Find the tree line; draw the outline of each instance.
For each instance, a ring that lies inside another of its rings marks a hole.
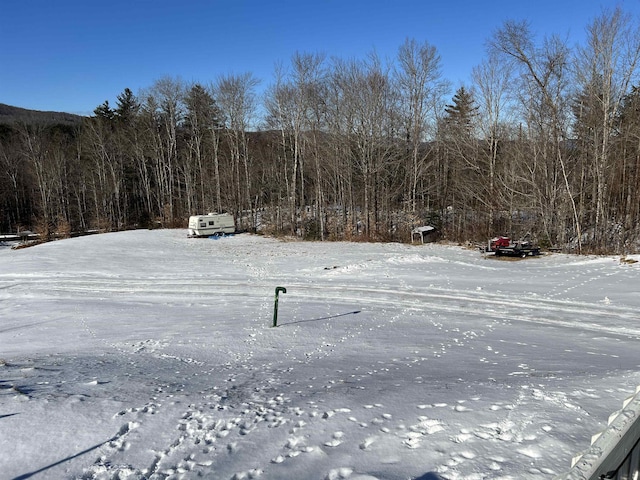
[[[620,8],[605,11],[587,26],[585,43],[571,48],[558,35],[537,39],[526,22],[507,21],[488,39],[486,56],[472,72],[472,81],[453,92],[442,74],[440,57],[435,46],[407,38],[394,59],[384,61],[374,54],[362,59],[326,58],[323,54],[295,53],[287,66],[276,66],[272,83],[258,94],[259,81],[250,73],[224,75],[209,84],[189,83],[166,76],[136,94],[126,87],[111,106],[107,100],[79,124],[10,123],[0,126],[0,230],[33,229],[43,234],[156,226],[185,227],[188,215],[224,211],[235,214],[239,229],[325,240],[349,239],[410,241],[412,227],[433,224],[443,237],[454,241],[482,241],[499,234],[530,238],[545,246],[555,246],[579,252],[637,252],[640,238],[640,92],[637,81],[640,46],[640,26]]]

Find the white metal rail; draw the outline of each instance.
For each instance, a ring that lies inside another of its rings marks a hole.
[[[570,471],[565,474],[555,477],[555,480],[640,480],[640,385],[634,395],[626,399],[621,409],[610,416],[607,427],[601,432],[592,437],[591,446],[584,452],[574,457]]]

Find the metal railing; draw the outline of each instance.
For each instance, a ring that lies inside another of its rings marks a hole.
[[[630,453],[624,459],[621,465],[614,471],[607,472],[603,478],[607,478],[617,480],[638,480],[640,477],[640,439],[632,449]]]
[[[601,432],[592,437],[591,446],[584,452],[574,457],[570,471],[565,474],[555,477],[555,480],[640,480],[640,387],[638,387],[634,395],[625,400],[623,408],[610,416],[607,427]]]

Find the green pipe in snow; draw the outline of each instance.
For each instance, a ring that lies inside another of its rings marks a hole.
[[[287,291],[285,287],[279,287],[281,286],[275,288],[275,302],[274,306],[273,325],[271,326],[276,327],[277,325],[277,319],[279,294],[279,292],[286,293]]]

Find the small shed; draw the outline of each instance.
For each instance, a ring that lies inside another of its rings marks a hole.
[[[436,230],[435,227],[428,225],[424,226],[415,227],[412,231],[412,244],[414,240],[414,237],[419,236],[421,243],[426,243],[434,241],[435,239]]]

